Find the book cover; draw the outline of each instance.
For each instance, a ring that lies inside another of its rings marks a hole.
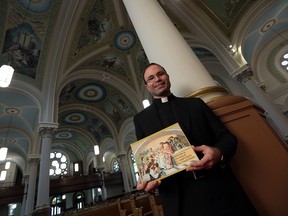
[[[135,142],[130,145],[133,153],[135,161],[137,165],[139,176],[140,181],[150,181],[159,180],[167,177],[185,169],[194,161],[198,161],[199,159],[178,123],[172,125],[149,136]]]

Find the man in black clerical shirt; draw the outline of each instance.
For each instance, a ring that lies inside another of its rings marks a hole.
[[[137,139],[141,139],[175,123],[178,122],[185,134],[187,138],[200,158],[200,161],[194,162],[187,169],[160,181],[148,182],[138,182],[137,187],[138,190],[144,190],[147,192],[158,188],[162,205],[164,210],[165,216],[221,216],[241,216],[258,215],[245,194],[230,168],[228,163],[231,157],[235,154],[237,145],[237,140],[216,116],[210,108],[200,98],[179,98],[174,96],[170,90],[171,85],[169,76],[164,68],[160,65],[155,63],[150,63],[145,69],[143,77],[147,90],[152,94],[154,99],[152,105],[140,112],[134,117],[134,121]]]

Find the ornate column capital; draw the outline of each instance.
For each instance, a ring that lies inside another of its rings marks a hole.
[[[122,158],[126,156],[126,153],[124,152],[120,152],[117,154],[117,158],[121,159]]]
[[[245,82],[246,82],[253,77],[253,73],[251,69],[248,65],[245,65],[243,66],[235,71],[235,72],[232,73],[231,76],[233,78],[237,81],[242,83],[245,84]]]
[[[25,173],[24,172],[22,179],[22,184],[26,184],[26,183],[29,179],[29,174]]]
[[[40,155],[38,154],[30,154],[28,157],[28,163],[30,166],[33,165],[38,165],[40,161]]]
[[[52,133],[55,132],[59,125],[58,123],[39,123],[39,134],[43,137],[52,137]]]
[[[103,170],[104,172],[105,167],[104,166],[100,166],[96,168],[102,172]]]

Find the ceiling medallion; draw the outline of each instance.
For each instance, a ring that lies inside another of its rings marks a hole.
[[[63,122],[67,123],[74,124],[86,123],[88,121],[88,117],[83,113],[78,112],[68,113],[63,119]]]
[[[15,144],[16,143],[16,139],[11,138],[7,138],[6,140],[5,138],[5,143],[8,144]]]
[[[88,84],[81,87],[77,90],[75,97],[79,100],[89,102],[99,102],[105,100],[107,93],[105,87],[99,84],[94,83],[92,84]]]
[[[14,108],[6,108],[5,111],[7,114],[12,115],[19,115],[21,113],[20,109]]]
[[[130,49],[135,45],[136,41],[136,36],[134,32],[128,30],[124,30],[117,33],[114,39],[114,44],[117,49],[124,51],[126,51]]]
[[[77,136],[72,132],[68,131],[61,131],[57,133],[54,135],[54,138],[59,139],[73,139]]]
[[[269,30],[276,22],[276,19],[272,19],[268,21],[263,25],[262,29],[261,27],[261,32],[265,32]]]

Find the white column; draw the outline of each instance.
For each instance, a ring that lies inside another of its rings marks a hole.
[[[178,96],[188,96],[197,91],[202,90],[211,94],[205,97],[214,97],[224,95],[226,94],[225,90],[217,86],[212,78],[179,32],[161,7],[156,0],[123,0],[128,13],[146,54],[150,62],[158,63],[165,67],[171,79],[172,85],[171,89],[174,94]],[[208,90],[210,87],[211,91]]]
[[[127,161],[125,155],[126,157],[126,153],[122,152],[123,153],[118,153],[117,158],[119,159],[121,171],[122,172],[122,176],[124,185],[124,189],[126,193],[131,191],[130,186],[129,188],[128,174],[127,165]]]
[[[85,197],[86,207],[88,204],[88,206],[92,203],[93,204],[92,192],[92,188],[90,189],[85,190]]]
[[[34,208],[35,193],[36,189],[37,170],[38,165],[40,160],[39,161],[39,156],[31,156],[28,158],[29,172],[29,180],[27,193],[26,206],[25,211],[25,215],[32,215]]]
[[[24,175],[22,179],[22,185],[24,182],[25,187],[24,189],[24,193],[21,206],[21,211],[20,215],[22,216],[25,215],[26,204],[27,196],[28,184],[29,186],[28,178],[29,176],[25,174]]]
[[[100,169],[101,174],[102,188],[101,186],[102,194],[102,200],[106,200],[107,198],[107,191],[105,183],[105,178],[103,173],[105,169],[104,166],[98,167],[99,171]]]
[[[50,178],[49,174],[50,164],[50,155],[52,140],[52,134],[54,130],[58,127],[58,124],[46,123],[48,124],[42,123],[40,126],[40,130],[39,130],[41,137],[41,156],[40,165],[39,176],[38,189],[37,198],[36,211],[41,211],[46,209],[50,211],[50,202],[49,198],[50,186]]]
[[[264,109],[268,118],[268,119],[272,120],[273,126],[277,127],[277,131],[279,131],[284,140],[288,141],[288,121],[287,117],[283,114],[280,108],[276,106],[272,98],[259,87],[253,78],[253,73],[250,68],[246,65],[245,66],[239,69],[239,70],[232,74],[232,77],[238,81],[243,83],[255,98],[260,106]]]
[[[97,156],[99,155],[95,155],[94,159],[93,160],[93,167],[96,168],[98,167],[98,157]]]

